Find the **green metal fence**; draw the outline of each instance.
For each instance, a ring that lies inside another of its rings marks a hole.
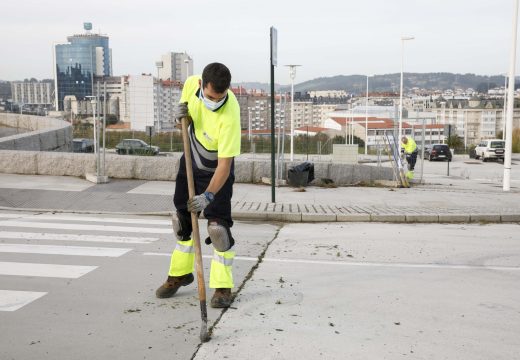
[[[179,131],[169,132],[160,132],[151,137],[151,144],[150,143],[150,138],[145,132],[133,131],[106,131],[106,148],[113,148],[124,139],[141,139],[149,144],[159,147],[161,152],[180,152],[183,150],[182,137]],[[333,144],[345,144],[345,137],[341,136],[330,137],[324,134],[319,133],[313,136],[301,135],[295,136],[293,140],[294,144],[294,154],[316,154],[327,155],[332,154]],[[247,135],[243,135],[241,141],[241,153],[271,153],[271,138],[268,136],[256,136],[249,139]],[[89,124],[74,125],[74,138],[86,138],[93,139],[93,127]],[[285,154],[290,153],[290,136],[286,135],[280,143],[280,152],[283,147]],[[354,138],[354,143],[359,144],[361,149],[363,145],[359,138]],[[278,149],[278,139],[275,137],[275,149]]]

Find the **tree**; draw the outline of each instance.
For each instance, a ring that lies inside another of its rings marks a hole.
[[[118,119],[116,115],[114,114],[107,114],[106,117],[106,125],[112,125],[117,123],[118,121]]]
[[[457,135],[451,135],[447,140],[447,145],[452,149],[461,149],[464,147],[464,143],[462,138]]]

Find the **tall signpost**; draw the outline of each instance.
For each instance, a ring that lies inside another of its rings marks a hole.
[[[274,67],[277,66],[277,29],[271,26],[270,31],[270,67],[271,89],[271,202],[275,203],[275,160],[275,100]]]

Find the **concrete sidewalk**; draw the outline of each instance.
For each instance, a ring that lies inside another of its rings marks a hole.
[[[312,187],[300,188],[282,187],[276,188],[276,203],[271,203],[271,187],[266,185],[244,184],[235,184],[232,209],[234,218],[238,220],[252,220],[298,222],[341,222],[345,221],[368,222],[424,222],[428,223],[447,222],[520,222],[520,190],[514,187],[510,193],[504,193],[496,182],[466,180],[461,178],[430,175],[427,184],[415,186],[409,189],[369,187],[342,187],[334,188]],[[165,215],[172,213],[172,195],[174,191],[174,182],[113,179],[110,183],[95,185],[80,178],[0,174],[0,208],[39,211]]]

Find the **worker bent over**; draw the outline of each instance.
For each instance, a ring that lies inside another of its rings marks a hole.
[[[416,143],[411,137],[407,136],[403,136],[401,140],[409,170],[406,174],[408,179],[413,179],[414,175],[414,169],[417,159],[418,151]]]
[[[196,196],[189,200],[184,153],[180,161],[173,200],[176,211],[172,219],[174,232],[178,241],[172,255],[167,281],[155,291],[158,298],[165,298],[173,296],[181,286],[185,286],[193,282],[194,258],[194,244],[191,238],[192,228],[190,212],[203,213],[208,222],[207,228],[209,236],[206,240],[207,244],[213,244],[214,254],[211,263],[209,287],[216,289],[211,301],[211,306],[215,308],[229,307],[232,301],[231,290],[234,286],[232,274],[232,265],[235,253],[233,248],[234,242],[230,229],[233,224],[231,216],[231,201],[234,179],[234,157],[240,154],[241,131],[240,124],[240,111],[237,99],[230,90],[231,74],[227,67],[219,63],[211,63],[204,68],[202,76],[192,76],[187,79],[184,85],[176,117],[177,123],[184,117],[190,116],[192,121],[188,129],[190,143],[195,191]]]

